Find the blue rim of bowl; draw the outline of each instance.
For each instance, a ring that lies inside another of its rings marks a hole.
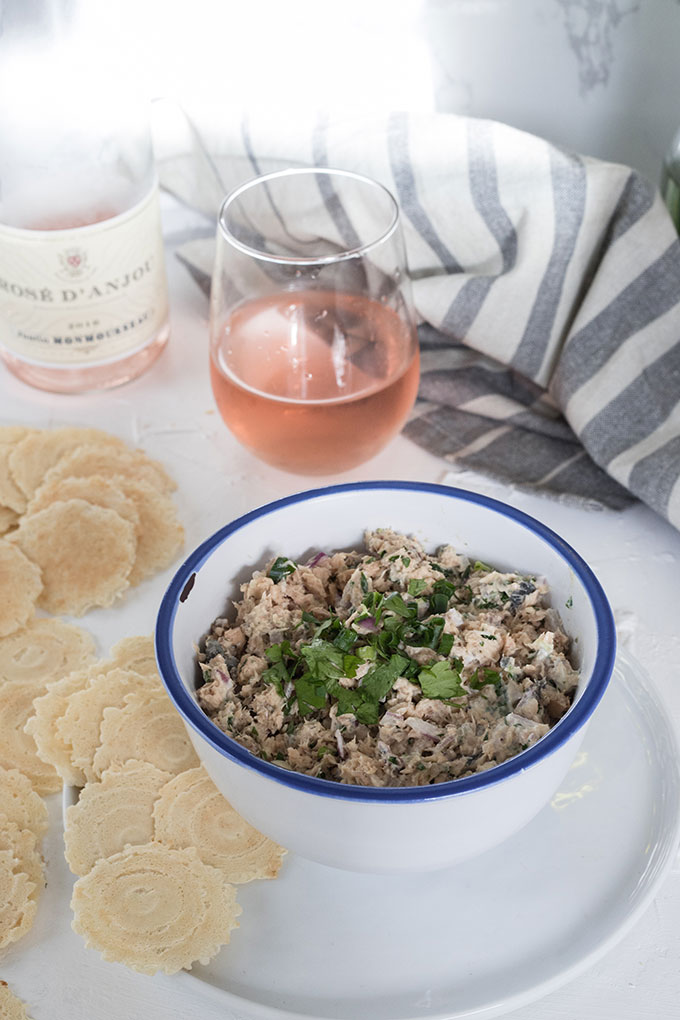
[[[168,586],[158,612],[155,636],[156,654],[160,674],[172,701],[184,720],[219,753],[235,762],[288,787],[319,796],[366,802],[419,802],[464,794],[499,783],[533,766],[563,745],[586,723],[604,694],[612,673],[616,651],[616,636],[613,615],[604,591],[591,569],[578,553],[556,533],[533,517],[498,500],[468,490],[432,483],[401,481],[369,481],[335,485],[303,491],[256,508],[224,526],[199,545],[182,564]],[[259,758],[220,730],[201,709],[185,688],[175,662],[171,640],[175,617],[186,585],[219,545],[250,522],[287,506],[336,494],[374,489],[425,492],[478,504],[510,518],[545,541],[569,564],[584,586],[594,612],[598,637],[598,647],[589,685],[577,703],[540,741],[507,761],[484,772],[431,785],[406,787],[363,787],[315,777],[285,769]]]

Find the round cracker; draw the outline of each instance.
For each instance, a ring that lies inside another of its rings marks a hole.
[[[98,777],[115,763],[123,763],[131,759],[146,761],[173,775],[199,765],[198,759],[188,738],[183,722],[164,692],[153,694],[146,692],[135,692],[125,696],[123,708],[108,708],[104,710],[100,731],[100,745],[94,756],[92,769]]]
[[[0,443],[0,505],[9,508],[17,513],[23,513],[27,504],[26,496],[16,483],[12,474],[10,466],[10,458],[16,446],[16,442],[4,441]]]
[[[71,903],[74,914],[72,929],[85,937],[86,945],[99,951],[105,960],[122,963],[146,975],[161,970],[170,975],[197,962],[207,963],[230,938],[230,932],[237,927],[241,908],[236,902],[234,887],[228,884],[220,871],[204,864],[194,849],[174,850],[151,842],[144,846],[129,848],[96,864],[88,874],[76,880]]]
[[[12,535],[12,539],[42,570],[44,586],[38,603],[50,613],[80,616],[92,607],[110,607],[129,585],[128,578],[134,562],[136,542],[133,526],[114,511],[77,499],[54,503],[32,515],[23,517],[18,528]]]
[[[1,1020],[31,1020],[27,1013],[25,1004],[13,994],[4,980],[0,980],[0,1016]]]
[[[176,484],[168,474],[160,463],[151,459],[141,450],[132,451],[126,448],[108,449],[98,445],[91,444],[78,447],[60,460],[45,476],[45,483],[69,477],[79,477],[95,475],[108,479],[119,476],[135,480],[145,481],[161,492],[167,493],[176,489]]]
[[[217,789],[204,768],[200,767],[183,772],[168,782],[161,792],[154,808],[154,833],[156,840],[175,848],[194,846],[205,863],[220,868],[229,882],[240,884],[257,879],[272,879],[277,876],[285,850],[246,822]]]
[[[20,938],[31,928],[37,908],[37,899],[32,895],[35,889],[34,885],[20,867],[20,863],[11,850],[0,850],[0,950]]]
[[[7,425],[5,426],[0,426],[0,443],[5,444],[14,444],[29,434],[38,430],[31,427],[18,425]]]
[[[133,502],[112,482],[100,476],[95,475],[83,477],[68,477],[43,484],[36,492],[25,510],[27,515],[37,512],[55,502],[73,499],[82,499],[91,504],[101,506],[114,511],[131,523],[136,531],[139,525],[139,516]]]
[[[88,632],[58,619],[46,618],[35,618],[24,628],[0,640],[0,682],[34,679],[42,683],[49,683],[62,678],[73,671],[94,662],[95,642]]]
[[[0,738],[0,766],[6,769],[18,768],[29,780],[34,789],[42,796],[57,792],[62,788],[62,782],[55,769],[39,757],[34,739],[24,731],[25,725],[34,712],[33,699],[46,691],[44,685],[36,687],[34,682],[19,681],[0,687],[0,719],[2,719],[2,732]]]
[[[14,823],[21,829],[28,829],[35,834],[37,840],[41,840],[48,828],[48,815],[45,803],[32,787],[30,780],[17,769],[7,769],[0,767],[0,813],[10,821]]]
[[[72,762],[73,748],[63,737],[58,726],[59,722],[66,712],[72,695],[88,686],[90,682],[90,673],[86,670],[78,670],[59,680],[50,684],[45,694],[35,699],[33,704],[34,712],[25,725],[25,732],[34,739],[38,756],[45,762],[53,766],[66,785],[81,787],[86,783],[85,773]]]
[[[161,789],[172,778],[169,773],[159,770],[147,762],[131,761],[105,770],[99,783],[88,783],[81,792],[77,804],[67,808],[64,836],[65,856],[72,872],[79,876],[88,873],[98,860],[109,857],[123,850],[126,845],[144,844],[153,841],[153,807]]]
[[[114,668],[97,674],[92,669],[89,683],[80,690],[70,694],[66,710],[56,723],[57,737],[70,752],[71,767],[80,771],[89,782],[99,778],[93,769],[93,760],[100,743],[100,732],[104,710],[108,707],[123,707],[125,695],[143,690],[147,697],[163,692],[159,682],[154,678],[138,674],[131,670]],[[106,668],[108,663],[100,664]]]
[[[173,562],[182,546],[184,539],[184,529],[177,517],[175,507],[171,499],[146,482],[114,475],[113,480],[123,493],[133,502],[139,517],[139,524],[137,530],[137,548],[135,562],[129,578],[131,585],[135,585],[151,574],[167,567]]]
[[[0,539],[0,637],[5,637],[25,625],[34,614],[37,600],[43,589],[40,569],[22,550],[6,539]]]
[[[45,884],[43,860],[37,848],[37,840],[35,834],[28,829],[22,829],[13,822],[9,821],[6,816],[0,813],[0,851],[11,851],[19,863],[19,870],[25,873],[34,886],[31,897],[37,899]]]
[[[118,668],[130,670],[141,675],[158,679],[159,689],[163,689],[158,672],[155,654],[154,640],[152,636],[135,636],[128,638],[124,638],[112,647],[109,660],[104,664],[110,668]]]
[[[101,430],[87,427],[60,427],[62,428],[38,430],[31,432],[14,445],[9,457],[9,468],[14,482],[27,499],[31,498],[37,489],[46,479],[47,473],[67,454],[74,449],[87,443],[108,449],[121,448],[126,449],[125,445],[120,439]]]

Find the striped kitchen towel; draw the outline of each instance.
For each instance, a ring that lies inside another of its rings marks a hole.
[[[388,186],[400,203],[421,338],[422,374],[418,401],[405,431],[410,438],[446,460],[525,486],[623,508],[637,496],[680,528],[680,247],[670,218],[656,190],[632,169],[566,152],[541,139],[502,124],[446,114],[393,114],[384,118],[291,120],[269,114],[251,115],[247,123],[191,124],[182,150],[159,161],[163,186],[208,217],[205,235],[189,241],[178,254],[206,288],[212,264],[214,220],[223,194],[250,176],[289,165],[325,165],[363,172]],[[329,201],[329,230],[338,228],[337,211]]]

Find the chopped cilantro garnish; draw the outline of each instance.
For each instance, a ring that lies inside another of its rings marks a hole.
[[[384,600],[383,609],[388,610],[408,619],[415,617],[417,614],[417,607],[413,604],[407,604],[399,594],[393,593]]]
[[[569,609],[573,608],[573,597],[570,595],[566,601],[565,603],[565,607]]]
[[[268,577],[272,579],[277,584],[282,578],[291,573],[296,569],[296,564],[288,558],[281,556],[276,558],[268,573]]]
[[[447,660],[440,660],[420,671],[417,678],[426,698],[441,699],[460,697],[466,693],[462,686],[460,672],[453,668]]]
[[[454,639],[453,635],[444,633],[441,638],[438,646],[436,650],[441,655],[445,657],[448,656],[454,643]]]
[[[365,574],[362,572],[360,576],[361,589],[364,594],[368,594],[369,588],[368,580]]]
[[[406,556],[401,556],[402,563],[405,568],[409,566],[411,561],[410,557]]]
[[[485,633],[481,633],[481,635],[482,639],[487,640],[496,640],[496,635]]]
[[[488,684],[492,684],[496,687],[497,691],[501,690],[503,685],[500,673],[493,669],[487,667],[480,670],[479,667],[468,681],[468,686],[474,690],[480,690]]]
[[[409,645],[416,647],[428,647],[433,649],[437,648],[443,633],[444,625],[444,619],[439,616],[431,617],[421,623],[415,623],[410,631],[404,635],[404,642]]]
[[[337,679],[344,676],[344,652],[333,644],[320,638],[314,638],[310,644],[303,645],[300,649],[300,654],[304,659],[310,674],[313,678],[323,681],[328,678]]]
[[[435,593],[429,597],[429,608],[431,613],[436,614],[445,613],[448,608],[449,601],[445,594],[441,593]]]
[[[310,714],[315,709],[323,708],[326,704],[327,692],[324,683],[314,678],[308,673],[294,680],[295,690],[299,713],[303,716]]]
[[[421,579],[412,579],[408,584],[408,594],[417,597],[428,587],[428,581]]]
[[[285,640],[279,644],[272,645],[265,653],[272,665],[262,672],[262,679],[274,685],[279,695],[283,697],[284,693],[284,686],[290,681],[290,675],[287,664],[295,659],[289,641]]]

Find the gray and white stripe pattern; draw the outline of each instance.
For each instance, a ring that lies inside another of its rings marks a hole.
[[[423,355],[419,399],[405,431],[410,438],[442,458],[515,483],[623,508],[637,496],[680,528],[680,246],[664,204],[647,181],[628,168],[564,152],[544,141],[501,124],[448,115],[395,115],[343,121],[319,118],[285,124],[265,115],[250,117],[245,132],[239,124],[197,130],[223,182],[231,186],[253,175],[253,166],[268,170],[291,165],[328,165],[365,173],[390,188],[401,207]],[[161,180],[186,201],[205,211],[205,198],[177,182],[176,163],[161,165]],[[353,229],[332,193],[325,198],[333,234],[347,236]],[[210,273],[210,243],[183,255],[198,276]]]

